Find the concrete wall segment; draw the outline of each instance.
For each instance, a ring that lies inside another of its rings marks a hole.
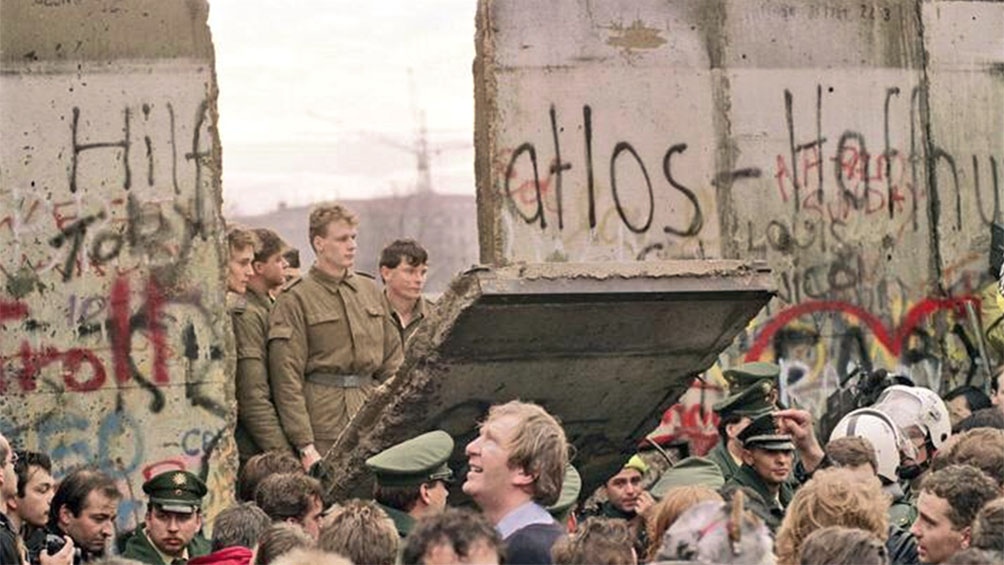
[[[170,468],[185,468],[203,476],[211,487],[204,512],[210,517],[231,502],[236,456],[233,444],[233,344],[223,296],[225,252],[220,205],[220,148],[216,131],[216,92],[206,2],[5,2],[2,6],[2,72],[0,79],[0,234],[2,289],[0,296],[0,428],[15,444],[51,454],[58,478],[80,464],[94,464],[116,477],[125,496],[119,507],[118,526],[127,529],[143,519],[145,508],[141,485],[149,476]]]

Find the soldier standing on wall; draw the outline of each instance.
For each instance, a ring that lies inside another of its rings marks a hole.
[[[342,205],[316,206],[309,216],[309,237],[317,258],[307,275],[291,281],[279,296],[271,314],[268,338],[269,376],[281,424],[288,440],[296,448],[305,470],[319,462],[378,383],[393,376],[402,362],[402,349],[399,334],[388,314],[381,294],[372,278],[354,272],[358,217]]]
[[[435,304],[422,295],[428,270],[428,255],[426,250],[413,239],[399,239],[386,246],[381,253],[379,267],[389,314],[400,332],[402,346],[406,346],[410,338],[424,321],[432,314]]]
[[[266,351],[269,313],[274,303],[274,296],[285,282],[284,271],[286,264],[283,253],[285,244],[273,230],[257,228],[254,232],[258,243],[252,262],[253,274],[247,282],[242,309],[232,310],[232,318],[237,349],[236,394],[238,418],[235,434],[241,465],[253,456],[264,451],[286,451],[292,453],[292,448],[282,430],[269,385]]]

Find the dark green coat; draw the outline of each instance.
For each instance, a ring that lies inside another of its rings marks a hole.
[[[165,562],[145,533],[145,524],[141,524],[133,533],[127,536],[121,556],[152,565],[170,565],[170,561]],[[211,549],[210,543],[200,531],[187,546],[189,560],[198,557],[209,554]]]
[[[727,484],[748,487],[761,496],[766,506],[767,516],[763,516],[772,532],[776,532],[784,516],[785,510],[794,495],[794,490],[791,484],[787,482],[781,485],[777,500],[770,494],[766,484],[750,465],[742,464],[737,472]]]
[[[414,527],[416,521],[415,518],[403,511],[378,503],[378,506],[385,511],[392,520],[399,535],[402,539],[406,537]]]
[[[735,461],[729,452],[724,441],[720,440],[710,452],[705,456],[718,465],[722,472],[723,478],[726,483],[738,472],[739,466]]]

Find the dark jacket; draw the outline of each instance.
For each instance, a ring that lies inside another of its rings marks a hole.
[[[402,539],[406,537],[414,527],[416,521],[414,517],[403,511],[387,506],[383,504],[377,503],[380,508],[385,511],[394,523],[395,528]]]
[[[0,513],[0,564],[21,565],[23,561],[22,545],[19,541],[19,537],[14,529],[12,524],[5,514]]]
[[[506,550],[506,557],[505,562],[510,565],[545,565],[553,563],[551,555],[551,549],[555,542],[566,535],[564,528],[555,522],[550,524],[532,524],[515,531],[505,540]]]
[[[727,447],[724,441],[720,440],[710,452],[705,456],[717,464],[722,473],[724,481],[728,482],[738,471],[739,466],[728,451]]]
[[[124,548],[121,556],[127,558],[136,560],[151,565],[165,565],[165,563],[145,532],[145,525],[141,524],[135,531],[124,540]],[[210,544],[200,531],[187,546],[189,560],[210,553]]]

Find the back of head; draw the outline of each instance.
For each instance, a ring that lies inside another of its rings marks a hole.
[[[973,429],[983,428],[1004,429],[1004,412],[997,406],[977,410],[957,423],[953,429],[953,433],[961,433]]]
[[[338,554],[324,551],[318,549],[300,548],[289,552],[272,562],[275,565],[353,565],[352,561]]]
[[[485,516],[465,508],[447,508],[444,512],[421,518],[404,541],[404,545],[401,554],[401,560],[404,565],[418,565],[423,563],[423,559],[434,547],[448,544],[454,554],[462,559],[471,557],[476,545],[483,543],[489,549],[493,549],[497,557],[501,560],[503,542],[498,532]]]
[[[946,449],[937,453],[931,464],[931,470],[939,470],[951,465],[971,465],[981,470],[989,477],[997,482],[999,488],[1004,487],[1004,430],[989,428],[976,428],[962,433],[952,438]]]
[[[867,464],[877,473],[878,469],[878,462],[874,446],[866,437],[846,436],[833,439],[826,444],[825,450],[830,459],[839,467],[856,467]]]
[[[262,535],[259,541],[255,559],[255,565],[269,565],[273,563],[281,556],[296,549],[313,547],[314,541],[301,527],[285,522],[271,524]]]
[[[949,508],[948,517],[954,529],[959,530],[970,526],[983,505],[1001,495],[997,486],[993,480],[980,470],[970,465],[951,465],[929,473],[923,481],[920,490],[921,495],[928,493],[947,501]]]
[[[249,502],[254,501],[256,488],[264,479],[273,474],[284,473],[303,473],[303,468],[301,464],[291,453],[278,451],[270,451],[254,455],[240,467],[237,480],[237,499],[243,502]]]
[[[255,493],[255,503],[274,521],[303,518],[310,510],[312,503],[316,499],[319,505],[322,498],[322,488],[318,480],[301,473],[281,473],[268,476],[259,485]]]
[[[353,563],[380,565],[392,565],[396,558],[400,539],[394,524],[384,511],[372,501],[350,500],[338,509],[328,523],[322,528],[317,545],[323,550],[347,556]]]
[[[649,558],[653,558],[658,551],[666,531],[678,518],[682,513],[699,503],[709,501],[723,502],[722,497],[715,491],[705,486],[681,486],[668,489],[660,500],[647,515],[649,546],[647,554]]]
[[[112,478],[106,474],[94,468],[81,468],[72,472],[61,481],[53,497],[50,507],[50,524],[58,524],[59,520],[60,509],[64,506],[75,516],[79,516],[90,493],[94,491],[100,492],[109,498],[116,500],[122,496]]]
[[[872,533],[861,529],[836,526],[830,526],[813,531],[804,541],[797,562],[801,565],[886,565],[890,562],[884,542]]]
[[[565,432],[556,418],[538,405],[517,401],[512,401],[504,404],[491,407],[488,414],[488,420],[509,416],[513,416],[520,421],[509,446],[510,452],[509,465],[515,468],[521,468],[534,477],[532,497],[541,506],[549,506],[555,503],[560,495],[569,453]]]
[[[703,502],[685,511],[667,531],[663,539],[662,545],[656,557],[656,561],[682,561],[706,563],[728,563],[765,564],[773,562],[773,541],[769,530],[761,520],[745,509],[743,491],[735,491],[729,504],[713,501]]]
[[[997,498],[984,505],[977,515],[973,522],[972,539],[971,546],[980,549],[1004,552],[1004,498]]]
[[[1004,553],[979,549],[971,547],[970,548],[958,551],[942,562],[942,565],[1000,565],[1004,560]]]
[[[798,490],[788,507],[778,532],[776,553],[780,564],[795,564],[804,539],[814,531],[829,526],[840,526],[862,529],[873,534],[884,542],[888,534],[888,515],[889,499],[882,491],[878,480],[862,482],[855,474],[843,469],[825,469],[816,473],[812,479]]]
[[[634,565],[637,561],[633,547],[633,536],[625,520],[592,517],[580,524],[575,533],[567,538],[560,539],[551,549],[555,565],[571,565],[583,563],[602,565]]]
[[[216,517],[213,523],[212,551],[218,551],[228,547],[240,546],[252,549],[265,531],[272,524],[269,516],[254,503],[246,502],[231,506],[221,511]]]

